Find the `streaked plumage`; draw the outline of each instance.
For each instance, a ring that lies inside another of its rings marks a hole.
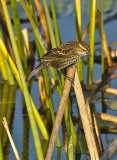
[[[39,59],[43,61],[43,62],[38,65],[28,76],[26,80],[26,81],[28,80],[37,73],[37,72],[50,66],[52,66],[57,69],[59,70],[65,68],[69,66],[81,58],[82,56],[89,55],[91,56],[90,49],[89,45],[86,43],[82,41],[80,42],[71,41],[69,42],[64,43],[57,47],[53,49],[52,49],[45,54],[42,58]]]

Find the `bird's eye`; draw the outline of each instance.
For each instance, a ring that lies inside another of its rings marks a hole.
[[[86,51],[84,48],[83,51]]]

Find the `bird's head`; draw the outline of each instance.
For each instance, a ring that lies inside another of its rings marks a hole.
[[[78,41],[79,48],[78,46],[79,50],[79,51],[82,56],[87,55],[92,56],[90,52],[90,48],[88,44],[83,41],[79,42]]]

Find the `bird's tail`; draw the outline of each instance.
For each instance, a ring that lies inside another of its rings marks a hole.
[[[50,62],[44,62],[46,61],[43,62],[36,67],[32,72],[30,72],[26,79],[27,82],[30,78],[31,78],[38,72],[41,70],[46,68],[50,66]]]

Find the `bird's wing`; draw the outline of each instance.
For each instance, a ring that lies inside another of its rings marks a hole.
[[[61,59],[66,58],[67,55],[71,56],[69,55],[73,56],[72,55],[74,48],[71,46],[72,47],[68,46],[70,44],[66,44],[66,46],[65,44],[63,48],[61,44],[59,47],[58,47],[54,49],[52,49],[48,52],[41,58],[40,59],[40,60],[49,61],[53,61],[55,59]]]

